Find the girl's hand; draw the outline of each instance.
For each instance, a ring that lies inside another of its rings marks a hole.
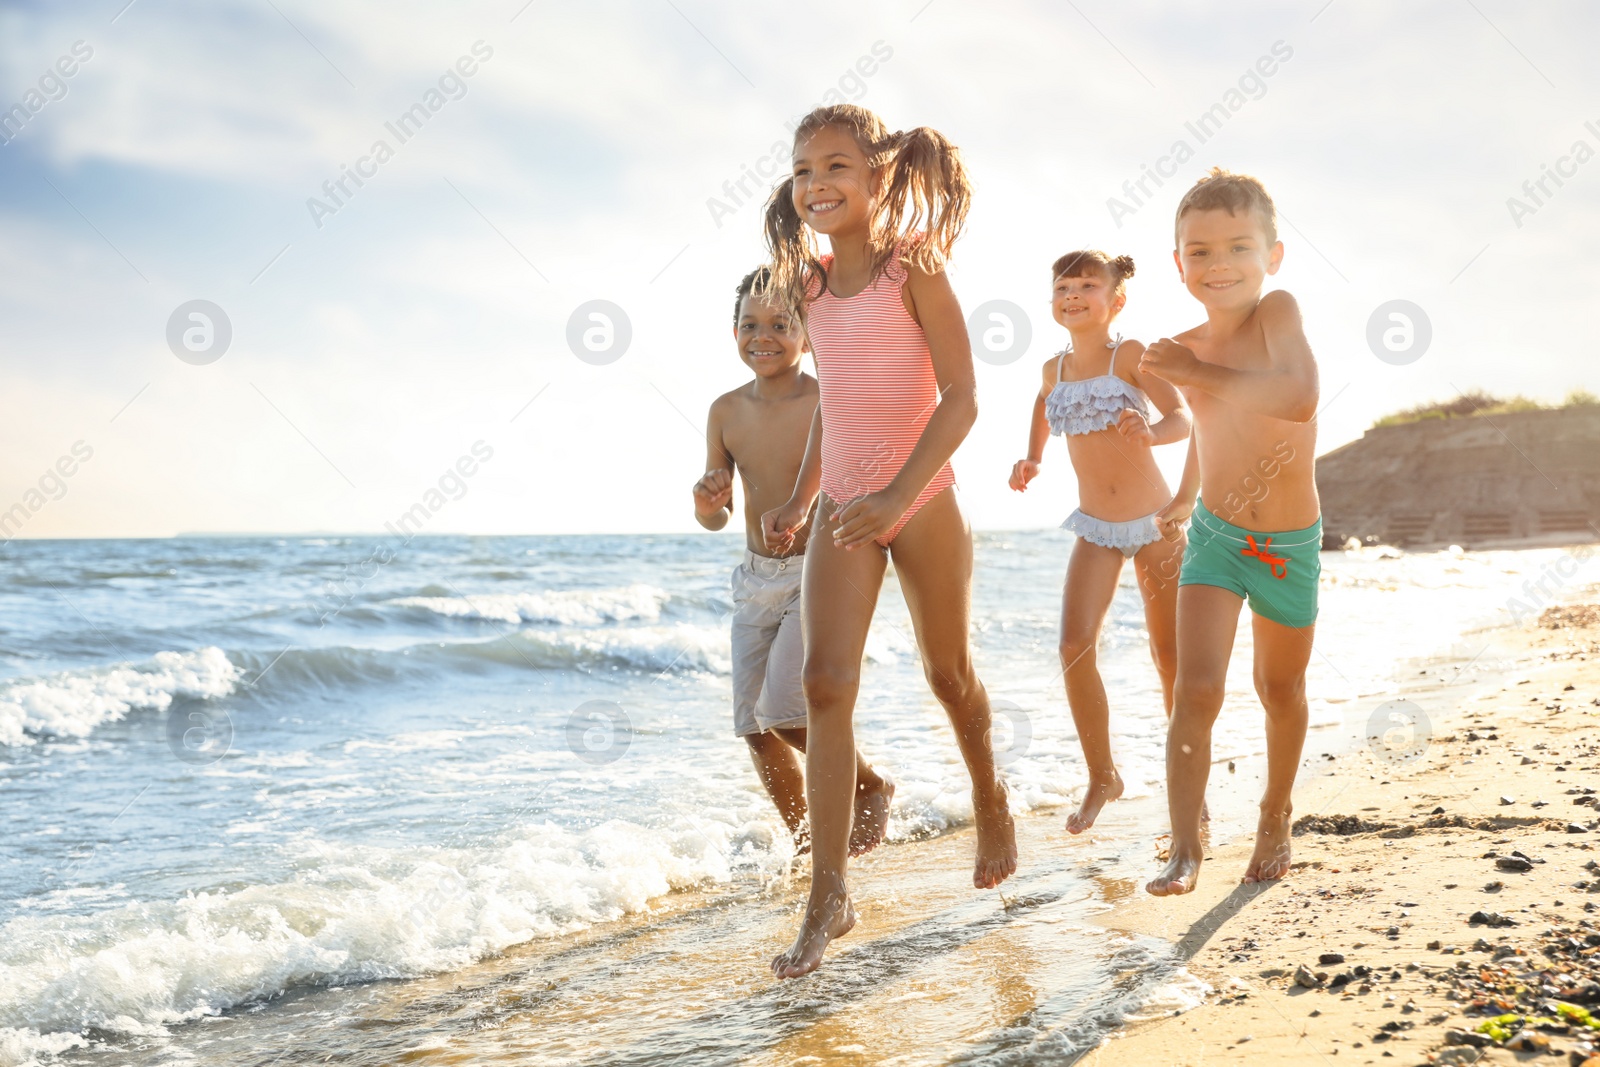
[[[1125,439],[1133,443],[1151,446],[1155,445],[1155,438],[1146,418],[1133,409],[1123,409],[1120,413],[1116,428]]]
[[[694,504],[697,515],[708,518],[724,508],[729,506],[732,500],[732,475],[727,469],[719,468],[707,472],[693,487]]]
[[[1010,488],[1019,492],[1025,492],[1032,479],[1037,476],[1039,469],[1039,463],[1028,459],[1024,459],[1016,462],[1013,467],[1009,481]]]
[[[836,546],[849,550],[864,545],[889,532],[904,513],[908,505],[901,503],[887,491],[884,490],[859,497],[836,510],[832,517],[835,523],[833,538]]]
[[[1155,515],[1153,520],[1165,539],[1169,541],[1177,541],[1182,535],[1183,527],[1193,513],[1195,506],[1195,500],[1181,500],[1176,497]]]
[[[1139,364],[1140,374],[1151,373],[1175,386],[1181,387],[1190,383],[1195,365],[1200,361],[1191,349],[1169,338],[1162,338],[1146,348]]]
[[[763,540],[768,551],[774,555],[784,555],[793,548],[796,533],[805,523],[809,506],[792,499],[780,507],[764,513],[761,518]]]

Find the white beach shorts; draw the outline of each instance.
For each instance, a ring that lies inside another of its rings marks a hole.
[[[800,610],[802,555],[775,560],[746,550],[744,561],[733,573],[732,659],[735,736],[743,737],[777,728],[805,728],[807,721],[806,704],[802,686],[803,650]]]

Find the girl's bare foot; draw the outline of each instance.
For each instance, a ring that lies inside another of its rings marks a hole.
[[[1014,824],[1010,814],[1005,788],[1001,786],[996,789],[993,805],[987,806],[974,802],[978,843],[974,875],[975,888],[993,888],[1011,876],[1017,868],[1017,853]]]
[[[1125,785],[1114,767],[1108,777],[1098,777],[1092,775],[1079,809],[1066,820],[1066,829],[1073,834],[1080,834],[1092,827],[1104,805],[1121,797]]]
[[[819,902],[814,899],[810,902],[794,944],[785,952],[778,955],[772,962],[772,970],[779,979],[795,978],[812,972],[820,966],[824,952],[830,942],[847,934],[855,926],[856,918],[852,902],[847,893],[829,893]]]
[[[1157,896],[1171,896],[1187,894],[1196,887],[1202,858],[1199,852],[1190,853],[1173,848],[1168,862],[1159,875],[1146,886],[1147,892]]]
[[[1280,879],[1289,872],[1291,864],[1291,833],[1290,814],[1286,812],[1269,814],[1264,811],[1259,819],[1254,850],[1243,880],[1244,884],[1252,884]]]
[[[880,772],[879,783],[870,787],[858,786],[854,804],[854,814],[849,844],[849,856],[862,855],[876,848],[884,839],[895,787],[892,780]]]

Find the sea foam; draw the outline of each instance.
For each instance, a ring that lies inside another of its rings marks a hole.
[[[635,584],[621,588],[586,590],[564,590],[535,593],[497,593],[456,596],[414,596],[397,598],[382,602],[387,607],[410,609],[445,618],[492,621],[511,624],[530,623],[595,626],[611,622],[657,619],[671,596],[665,590],[645,584]]]
[[[43,677],[0,683],[0,744],[12,746],[30,744],[39,736],[84,737],[102,723],[118,720],[134,709],[167,710],[174,697],[219,698],[232,692],[240,672],[220,648],[212,646],[189,652],[163,651],[140,665],[123,664],[61,672]]]
[[[518,943],[565,934],[647,909],[651,901],[678,888],[725,883],[751,867],[775,876],[787,856],[748,848],[749,829],[736,819],[701,816],[654,828],[615,819],[578,833],[548,823],[527,827],[478,848],[394,849],[308,841],[292,881],[191,894],[177,901],[134,903],[89,915],[25,912],[0,927],[0,1066],[24,1062],[29,1052],[65,1049],[91,1028],[125,1034],[161,1035],[166,1027],[280,994],[289,988],[419,976],[461,967]]]

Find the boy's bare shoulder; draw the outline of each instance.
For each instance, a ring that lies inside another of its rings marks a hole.
[[[1286,290],[1273,290],[1263,295],[1257,306],[1257,312],[1262,318],[1263,325],[1282,323],[1297,323],[1302,319],[1297,300]]]
[[[724,423],[736,418],[748,409],[750,402],[749,392],[750,384],[746,384],[724,393],[714,399],[709,408],[709,420],[713,423]]]

